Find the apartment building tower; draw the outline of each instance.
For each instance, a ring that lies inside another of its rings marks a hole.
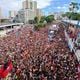
[[[29,22],[30,20],[34,20],[34,17],[38,16],[36,17],[38,17],[41,12],[37,7],[37,2],[35,1],[30,0],[26,0],[22,2],[22,9],[18,11],[17,18],[15,18],[19,21],[17,22],[24,22],[25,24]]]

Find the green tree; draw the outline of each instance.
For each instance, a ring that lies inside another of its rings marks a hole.
[[[67,12],[64,14],[62,14],[62,17],[66,17],[67,16],[70,20],[71,16],[71,12]]]
[[[62,17],[65,17],[66,15],[67,14],[62,14]]]
[[[37,30],[38,30],[43,27],[45,27],[45,24],[43,23],[39,23],[41,22],[37,23],[34,25],[34,29]]]
[[[78,14],[77,15],[77,19],[80,20],[80,13]]]
[[[79,25],[80,19],[80,13],[77,12],[78,9],[79,11],[80,4],[79,3],[71,2],[69,6],[69,12],[67,12],[61,16],[63,16],[63,17],[67,16],[69,19],[74,20],[79,20],[78,23]]]
[[[79,10],[80,3],[79,5],[79,3],[71,2],[69,6],[69,11],[73,12],[77,12],[77,10]]]
[[[69,19],[74,20],[80,20],[80,14],[79,13],[69,12],[64,13],[66,14],[62,14],[68,17]]]
[[[38,23],[39,22],[39,18],[37,17],[34,18],[34,23]]]
[[[46,16],[42,16],[40,20],[40,23],[44,23],[44,22],[46,18]]]
[[[51,23],[54,19],[54,15],[50,15],[45,18],[45,20],[48,22],[46,23]]]

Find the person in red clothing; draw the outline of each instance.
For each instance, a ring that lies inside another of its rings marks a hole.
[[[0,76],[1,78],[5,78],[12,69],[13,67],[12,62],[6,62],[2,67],[0,71]]]

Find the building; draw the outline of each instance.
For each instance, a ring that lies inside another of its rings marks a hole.
[[[17,22],[24,23],[25,22],[25,18],[24,11],[22,8],[21,10],[19,10],[13,20],[13,22]]]
[[[35,11],[28,9],[26,10],[25,11],[25,23],[29,21],[30,20],[34,20],[35,15],[36,17]]]
[[[37,8],[37,2],[35,1],[29,0],[25,0],[27,1],[23,1],[22,6],[23,9],[31,9],[36,10]]]
[[[29,9],[30,7],[29,0],[25,0],[27,1],[23,1],[22,4],[22,8],[25,9]]]
[[[18,11],[18,12],[15,19],[14,18],[15,23],[16,21],[20,22],[27,23],[31,20],[34,20],[34,17],[37,17],[35,16],[40,17],[42,13],[40,9],[37,8],[37,2],[35,1],[29,0],[25,0],[27,1],[23,1],[22,4],[22,9]]]
[[[13,10],[11,11],[9,11],[9,16],[10,22],[14,22],[13,21],[17,14],[17,11]]]
[[[23,0],[22,6],[23,4],[23,10],[24,16],[25,20],[24,18],[26,24],[27,23],[28,23],[29,20],[33,20],[36,15],[37,3],[36,1],[28,0],[24,1]]]
[[[35,1],[33,1],[33,10],[36,10],[37,8],[37,2]]]
[[[0,22],[1,24],[2,14],[2,9],[0,7]]]
[[[27,23],[28,23],[29,20],[33,20],[35,16],[35,14],[33,10],[28,9],[26,10],[27,9],[22,9],[18,11],[18,13],[14,19],[14,22]],[[32,15],[32,13],[33,13],[33,14]]]
[[[42,10],[40,9],[36,9],[36,15],[40,20],[41,16],[43,16]]]
[[[64,14],[64,12],[53,12],[55,13],[50,13],[54,15],[54,19],[57,20],[61,20],[62,18],[62,14]]]
[[[11,19],[15,17],[17,13],[17,11],[9,11],[9,18]]]
[[[2,18],[2,9],[0,7],[0,18]]]

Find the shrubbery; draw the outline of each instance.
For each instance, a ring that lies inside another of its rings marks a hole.
[[[39,30],[39,28],[45,27],[46,24],[44,23],[36,23],[34,26],[35,31],[36,30]]]
[[[34,23],[35,21],[34,28],[35,30],[39,30],[39,28],[45,27],[47,23],[49,23],[53,22],[54,18],[54,16],[52,15],[48,15],[50,16],[45,17],[47,16],[42,16],[40,19],[37,17],[34,18]]]

